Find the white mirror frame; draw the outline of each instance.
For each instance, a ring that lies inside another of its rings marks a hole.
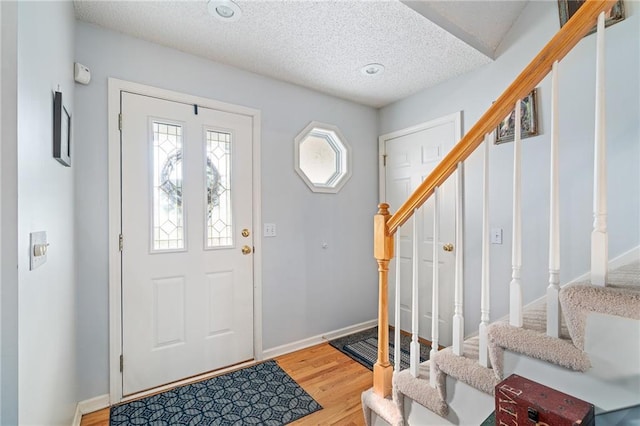
[[[337,193],[345,184],[350,178],[352,173],[351,160],[351,148],[337,126],[319,122],[313,121],[306,126],[296,137],[294,141],[294,148],[295,152],[294,163],[295,170],[301,178],[313,192],[322,193]],[[336,171],[337,176],[331,179],[328,184],[316,183],[310,180],[308,176],[300,166],[300,147],[305,140],[312,134],[315,136],[325,137],[333,149],[339,159],[339,170]]]

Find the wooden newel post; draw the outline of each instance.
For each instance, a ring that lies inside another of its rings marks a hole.
[[[389,344],[388,301],[388,277],[389,263],[393,256],[393,236],[389,235],[387,223],[391,215],[388,210],[389,205],[385,203],[380,203],[378,212],[374,217],[374,256],[378,262],[379,280],[379,300],[378,323],[378,356],[373,371],[374,374],[373,383],[374,392],[381,397],[386,397],[391,395],[393,369],[389,361]]]

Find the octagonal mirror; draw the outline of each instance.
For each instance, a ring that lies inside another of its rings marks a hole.
[[[330,193],[337,193],[351,176],[350,155],[350,147],[336,126],[312,121],[295,139],[295,170],[313,192]]]

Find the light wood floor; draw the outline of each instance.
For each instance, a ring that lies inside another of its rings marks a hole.
[[[326,343],[275,358],[279,365],[285,371],[324,408],[295,422],[291,425],[340,425],[350,426],[365,425],[361,407],[361,393],[372,386],[372,372]],[[81,426],[109,426],[109,408],[82,416]]]

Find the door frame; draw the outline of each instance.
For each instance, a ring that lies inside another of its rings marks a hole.
[[[255,251],[253,255],[253,315],[253,348],[254,362],[262,360],[263,356],[262,337],[262,239],[259,235],[261,220],[261,189],[260,178],[261,114],[260,110],[209,99],[113,78],[108,78],[108,205],[109,215],[108,248],[109,258],[109,395],[111,405],[124,400],[122,388],[123,378],[120,369],[120,357],[122,353],[122,324],[121,253],[119,249],[119,235],[121,231],[121,188],[120,184],[121,164],[119,117],[121,109],[121,91],[179,102],[197,105],[226,112],[248,116],[252,119],[252,191],[254,241]],[[147,392],[139,393],[125,399],[138,397]]]
[[[455,140],[454,147],[462,139],[462,111],[458,111],[435,119],[379,136],[379,199],[381,204],[387,202],[386,197],[386,167],[385,163],[387,142],[400,137],[405,136],[448,123],[453,123],[455,131]],[[464,232],[464,223],[456,223],[455,228],[456,234]],[[461,185],[462,199],[458,199],[458,194],[455,194],[457,203],[464,199],[464,187]],[[454,176],[454,179],[460,179],[461,176]],[[397,209],[401,206],[391,206]],[[459,208],[464,209],[463,203]],[[392,308],[390,303],[388,309]],[[455,300],[455,295],[451,297]]]
[[[454,124],[456,133],[455,137],[458,142],[462,137],[462,111],[458,111],[441,117],[406,128],[402,129],[379,136],[379,202],[382,203],[386,202],[386,171],[385,167],[386,146],[387,142],[393,139],[411,134],[450,122]],[[397,208],[400,206],[394,206]]]

